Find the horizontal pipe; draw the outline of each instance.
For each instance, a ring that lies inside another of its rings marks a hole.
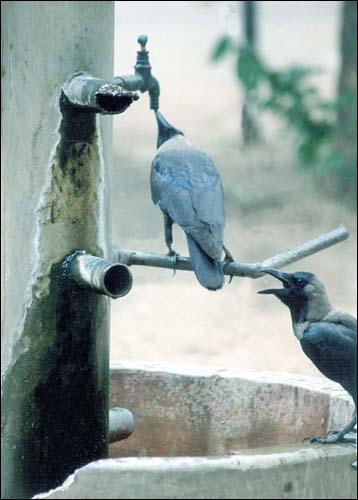
[[[131,290],[133,281],[131,271],[126,265],[119,263],[112,263],[105,260],[89,254],[83,251],[76,251],[71,256],[66,259],[66,264],[68,268],[70,277],[79,285],[84,287],[93,289],[99,293],[104,294],[114,299],[125,296]]]
[[[109,443],[119,441],[128,438],[133,432],[135,427],[133,414],[129,410],[125,408],[116,407],[110,409],[109,414]]]
[[[261,267],[273,267],[278,269],[284,266],[286,266],[299,260],[330,247],[349,238],[349,230],[344,226],[342,225],[336,229],[301,244],[266,260],[261,263]]]
[[[142,90],[143,86],[144,86],[144,82],[141,76],[137,74],[132,74],[134,75],[126,75],[115,77],[113,78],[114,83],[120,86],[129,91],[133,91]]]
[[[224,274],[232,276],[248,277],[256,279],[265,275],[260,271],[264,267],[274,267],[279,269],[345,240],[349,237],[349,232],[345,226],[340,227],[327,233],[285,251],[267,259],[262,262],[250,264],[234,261],[226,264],[224,270]],[[158,254],[148,253],[122,249],[113,245],[113,260],[127,265],[128,266],[136,265],[165,268],[170,269],[174,269],[174,260],[171,256]],[[192,265],[189,258],[178,256],[175,261],[175,270],[181,270],[192,271]]]
[[[103,114],[118,114],[124,112],[134,101],[139,99],[138,95],[128,90],[126,90],[119,84],[92,77],[92,76],[84,72],[77,72],[65,83],[62,89],[70,104],[74,106],[82,108],[86,110]]]
[[[148,91],[150,99],[150,109],[155,110],[159,109],[159,104],[160,88],[158,80],[150,74],[146,77],[142,76],[138,74],[132,75],[125,75],[117,77],[114,77],[114,82],[129,91],[134,91],[138,90],[142,92]]]

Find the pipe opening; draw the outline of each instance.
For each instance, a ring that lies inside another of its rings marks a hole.
[[[104,111],[110,113],[121,113],[127,109],[132,103],[134,99],[133,96],[127,95],[121,95],[123,96],[115,95],[97,93],[96,97],[96,101],[98,105]]]
[[[105,272],[104,281],[104,286],[106,290],[112,297],[116,298],[124,296],[131,290],[132,286],[132,275],[130,271],[127,266],[120,264],[114,264]]]

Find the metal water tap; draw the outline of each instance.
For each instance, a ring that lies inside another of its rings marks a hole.
[[[138,37],[138,42],[140,45],[140,49],[137,53],[137,60],[134,67],[135,71],[134,75],[129,75],[119,76],[114,78],[114,83],[119,85],[128,91],[134,91],[138,90],[142,93],[148,91],[150,99],[150,109],[157,110],[159,107],[159,101],[160,89],[158,80],[152,75],[150,62],[149,61],[149,53],[146,49],[148,38],[145,34]]]

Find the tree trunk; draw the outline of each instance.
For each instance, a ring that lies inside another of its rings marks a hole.
[[[254,117],[251,91],[245,93],[241,119],[241,125],[243,137],[243,143],[246,145],[258,143],[260,138],[258,126]],[[256,21],[257,17],[257,5],[255,1],[243,1],[242,27],[245,43],[250,46],[253,53],[256,53],[257,37],[257,25]]]
[[[340,103],[337,118],[335,134],[335,146],[341,157],[340,165],[339,180],[343,193],[349,196],[350,200],[355,204],[357,185],[357,173],[356,169],[357,157],[357,147],[356,143],[357,137],[357,37],[357,5],[356,1],[344,1],[342,4],[342,19],[340,39],[341,65],[338,86],[338,98]]]
[[[357,107],[353,106],[349,98],[356,93],[357,83],[357,1],[344,1],[342,7],[342,20],[340,46],[341,56],[341,68],[339,77],[338,92],[338,96],[343,98],[343,102],[339,109],[337,123],[337,135],[354,142],[356,135]]]

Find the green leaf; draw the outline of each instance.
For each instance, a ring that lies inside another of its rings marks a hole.
[[[262,62],[260,60],[252,51],[249,46],[245,45],[240,47],[238,55],[237,64],[237,75],[239,79],[243,84],[247,90],[251,90],[256,88],[261,80],[262,82],[266,77],[266,72]]]
[[[210,60],[214,62],[216,62],[223,58],[226,54],[234,49],[235,49],[235,45],[231,37],[227,35],[224,35],[218,39],[214,47],[210,56]]]

